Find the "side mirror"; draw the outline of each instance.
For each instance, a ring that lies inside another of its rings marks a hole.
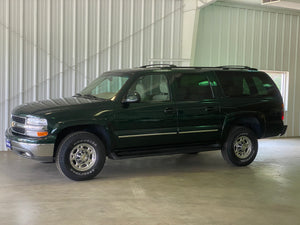
[[[126,98],[126,99],[123,100],[122,103],[137,103],[141,101],[141,97],[140,97],[139,93],[135,92],[134,93],[128,94]]]

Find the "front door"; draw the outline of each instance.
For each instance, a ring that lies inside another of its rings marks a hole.
[[[128,103],[125,105],[121,106],[117,113],[115,121],[113,123],[113,128],[118,141],[116,148],[127,148],[149,146],[165,145],[171,143],[177,134],[177,119],[174,104],[171,99],[167,76],[163,74],[147,74],[139,77],[129,90],[127,94],[136,93],[140,96],[141,101],[136,103]]]

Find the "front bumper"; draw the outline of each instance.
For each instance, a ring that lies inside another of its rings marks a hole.
[[[23,157],[32,159],[45,162],[53,162],[54,156],[53,158],[54,150],[54,144],[50,143],[30,143],[24,142],[17,140],[9,130],[7,130],[6,133],[6,144],[9,150],[13,151],[15,153]]]

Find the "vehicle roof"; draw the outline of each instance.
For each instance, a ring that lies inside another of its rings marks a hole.
[[[147,65],[135,68],[128,69],[124,69],[116,70],[105,72],[105,74],[114,73],[127,74],[134,74],[137,72],[141,72],[162,71],[181,71],[179,72],[186,71],[236,71],[248,71],[255,72],[259,71],[255,68],[253,68],[246,66],[228,66],[208,67],[198,67],[188,66],[182,67],[184,66],[178,66],[170,64],[150,64],[152,65]]]

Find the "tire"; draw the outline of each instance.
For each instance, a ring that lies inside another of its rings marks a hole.
[[[200,152],[197,151],[195,152],[191,152],[185,154],[192,155],[196,155]]]
[[[232,128],[229,134],[225,143],[223,144],[221,152],[224,159],[231,164],[238,166],[246,166],[253,162],[257,154],[258,149],[258,145],[257,138],[253,131],[245,127],[237,126],[237,127]]]
[[[81,131],[72,133],[65,137],[58,146],[58,150],[56,156],[56,165],[61,174],[72,180],[79,181],[88,180],[93,178],[100,173],[104,165],[106,158],[105,148],[103,144],[98,137],[91,133]]]

